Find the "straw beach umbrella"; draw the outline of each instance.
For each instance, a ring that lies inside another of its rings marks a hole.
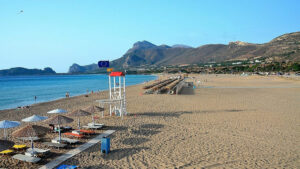
[[[47,133],[50,129],[42,126],[34,125],[28,125],[24,127],[17,130],[12,133],[13,136],[16,137],[30,137],[31,139],[31,145],[33,151],[34,149],[33,142],[33,138],[36,137],[38,137]]]
[[[4,150],[6,150],[14,146],[14,142],[6,140],[0,140],[0,152]]]
[[[45,120],[49,118],[44,116],[33,115],[33,116],[28,117],[24,119],[21,120],[24,122],[35,122]]]
[[[20,122],[15,121],[11,121],[3,120],[4,121],[0,121],[0,128],[4,129],[4,138],[6,139],[7,138],[6,134],[6,130],[7,128],[11,128],[16,127],[20,125]]]
[[[61,140],[61,136],[60,125],[63,124],[67,124],[73,122],[74,120],[68,117],[60,115],[55,115],[57,116],[54,116],[46,120],[45,123],[50,124],[58,125],[59,135],[59,143]]]
[[[93,126],[95,124],[94,113],[98,112],[102,112],[102,116],[103,118],[103,114],[104,108],[93,105],[91,106],[90,106],[85,109],[84,110],[93,114],[92,118],[93,122]]]
[[[88,112],[80,109],[78,110],[76,110],[69,114],[69,116],[71,116],[78,117],[78,128],[80,131],[80,118],[79,117],[82,116],[87,116],[92,114]]]

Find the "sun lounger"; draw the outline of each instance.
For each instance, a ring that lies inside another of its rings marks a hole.
[[[9,149],[7,150],[1,151],[0,154],[3,155],[10,155],[14,153],[14,151]]]
[[[45,149],[47,150],[43,149],[35,148],[32,150],[32,148],[30,148],[26,150],[25,155],[33,156],[32,155],[32,154],[37,155],[44,155],[50,152],[50,149]]]
[[[79,140],[73,139],[63,137],[62,136],[61,141],[64,142],[71,144],[74,144],[79,142]],[[52,143],[59,143],[59,137],[58,137],[54,139],[52,139]]]
[[[14,144],[13,149],[17,150],[21,150],[27,148],[27,146],[25,145],[15,145]]]
[[[42,159],[37,157],[32,157],[20,154],[17,154],[12,157],[12,158],[22,161],[33,163],[36,163]]]
[[[95,132],[91,130],[86,130],[80,129],[79,131],[80,133],[89,134],[87,135],[95,134]]]
[[[104,124],[96,123],[88,123],[88,126],[104,126]]]
[[[87,126],[83,126],[84,128],[93,129],[101,129],[104,125],[105,124],[93,123],[88,123],[88,125]]]
[[[83,128],[92,129],[101,129],[103,127],[101,126],[82,126]]]
[[[49,147],[63,148],[68,145],[60,143],[44,142],[43,144]]]
[[[64,133],[64,135],[69,136],[80,138],[84,137],[84,135],[83,134],[69,133]]]

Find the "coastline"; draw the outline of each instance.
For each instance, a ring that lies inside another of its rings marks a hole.
[[[37,102],[35,103],[22,106],[13,107],[13,108],[4,109],[0,109],[0,114],[3,111],[8,111],[16,109],[22,109],[24,108],[33,106],[46,103],[49,102],[58,101],[62,99],[66,99],[66,97],[60,97],[58,98],[45,101]],[[88,93],[84,93],[80,94],[77,94],[70,96],[70,98],[75,97],[87,95],[91,94],[92,93],[86,94]],[[103,89],[105,90],[94,91],[94,93],[99,93],[108,91],[110,89]],[[156,77],[155,81],[156,80],[158,79],[160,75],[156,74],[152,74],[149,76],[156,76]],[[146,82],[143,82],[135,84],[126,86],[126,87],[133,86],[145,83]],[[83,76],[87,74],[76,74],[75,75],[83,75]],[[88,74],[89,75],[99,75],[97,74]],[[72,75],[74,74],[66,74],[68,75]],[[44,76],[49,76],[47,75],[41,75]],[[52,76],[57,76],[55,75],[49,75]],[[21,75],[20,77],[22,77]],[[108,84],[107,85],[108,87]]]
[[[299,168],[299,148],[297,144],[300,119],[299,114],[300,88],[293,88],[289,86],[300,86],[300,81],[277,77],[250,76],[246,77],[234,75],[202,75],[192,74],[188,80],[195,82],[200,81],[199,86],[232,86],[232,88],[205,88],[185,89],[181,95],[154,94],[146,95],[141,95],[143,84],[139,84],[127,87],[126,92],[128,115],[123,117],[109,116],[108,107],[105,107],[104,119],[99,112],[94,115],[100,117],[95,122],[104,124],[108,127],[103,130],[97,130],[97,135],[111,129],[116,131],[111,137],[111,152],[106,155],[100,153],[100,143],[76,155],[63,163],[77,165],[82,168],[116,168],[120,165],[124,168],[209,168],[213,167],[228,168]],[[92,105],[97,105],[96,100],[107,98],[108,92],[104,91],[100,93],[90,94],[88,98],[83,95],[34,105],[28,110],[12,110],[5,113],[0,113],[0,120],[19,120],[34,114],[45,116],[54,116],[45,113],[55,108],[65,109],[69,112]],[[17,161],[8,156],[0,159],[0,168],[37,168],[69,150],[61,149],[51,149],[51,155],[46,157],[40,164],[32,164]],[[288,86],[286,88],[241,88],[248,86]],[[91,116],[80,117],[80,122],[84,125],[92,121]],[[30,142],[24,142],[10,136],[10,139],[16,143],[30,146]],[[48,133],[43,140],[49,140],[58,136],[54,133]],[[47,148],[40,142],[36,142],[35,147],[43,149]],[[77,123],[74,117],[74,122],[66,125],[77,128]],[[85,143],[94,136],[79,140]],[[38,125],[50,127],[41,121]],[[19,128],[8,129],[9,133]],[[71,145],[72,149],[79,145]],[[1,137],[3,132],[0,132]]]

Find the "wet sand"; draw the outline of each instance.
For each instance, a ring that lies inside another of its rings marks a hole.
[[[105,118],[101,118],[96,121],[107,125],[107,129],[114,129],[118,131],[111,136],[111,153],[103,156],[100,152],[100,143],[66,161],[65,164],[77,165],[83,168],[299,168],[300,151],[299,147],[300,135],[300,79],[289,79],[272,76],[268,77],[252,76],[243,77],[234,75],[188,75],[195,78],[188,81],[194,81],[197,89],[185,88],[181,95],[141,95],[143,85],[130,86],[127,90],[127,110],[130,114],[122,120],[118,117],[108,117],[108,110],[105,111]],[[95,100],[109,97],[106,92],[89,95],[89,97],[79,96],[36,105],[27,110],[18,110],[0,111],[0,120],[19,120],[33,114],[46,115],[46,112],[55,108],[62,108],[71,111],[79,108],[83,108],[93,104],[97,105]],[[9,157],[1,157],[0,166],[11,168],[37,168],[40,164],[32,165],[14,160]],[[91,117],[80,118],[83,125],[91,121]],[[51,150],[58,155],[69,150]],[[69,126],[76,127],[78,121],[74,120]],[[45,163],[56,156],[52,155],[41,163]],[[46,139],[53,138],[56,134],[47,134]],[[41,144],[37,142],[37,147],[43,148]],[[104,132],[99,129],[98,133]]]

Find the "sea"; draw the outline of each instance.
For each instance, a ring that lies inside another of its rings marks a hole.
[[[61,75],[39,76],[8,76],[0,77],[0,110],[20,107],[30,105],[36,103],[45,102],[67,97],[66,96],[66,92],[69,92],[70,97],[85,94],[88,92],[95,91],[93,92],[99,91],[108,90],[109,86],[108,81],[108,75],[91,74],[93,75]],[[157,79],[157,76],[151,75],[126,75],[126,86],[138,84]]]

